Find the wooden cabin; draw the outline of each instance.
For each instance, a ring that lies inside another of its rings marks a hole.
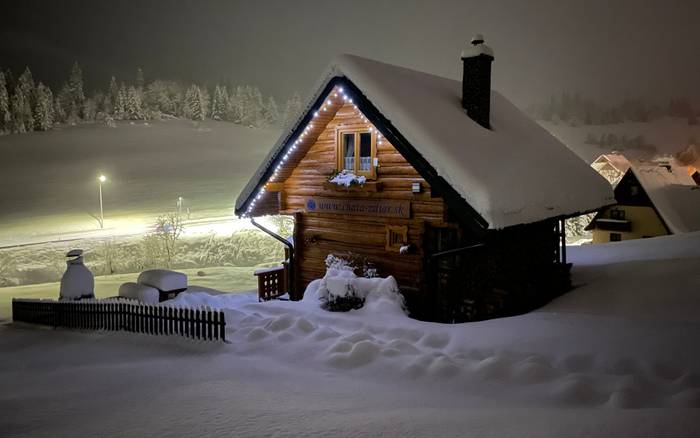
[[[527,311],[546,302],[569,287],[563,218],[594,211],[612,201],[611,189],[603,178],[498,93],[490,89],[492,50],[479,38],[461,54],[464,67],[462,82],[350,55],[340,55],[323,76],[303,114],[281,137],[236,201],[235,211],[241,218],[277,214],[293,215],[295,222],[293,244],[275,236],[290,248],[285,270],[260,275],[260,289],[285,286],[293,299],[300,299],[310,281],[324,276],[328,254],[358,256],[381,276],[394,275],[406,299],[411,316],[421,319],[452,322],[481,319]],[[363,182],[341,186],[328,181],[342,169]]]
[[[700,230],[700,189],[686,167],[679,165],[672,157],[653,161],[627,161],[626,170],[614,189],[616,204],[601,209],[586,228],[592,231],[593,244],[659,236]]]

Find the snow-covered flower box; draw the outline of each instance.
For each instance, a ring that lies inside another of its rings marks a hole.
[[[330,176],[328,181],[329,183],[344,187],[350,187],[354,185],[363,186],[366,182],[366,177],[362,175],[359,176],[354,174],[352,171],[342,170]]]

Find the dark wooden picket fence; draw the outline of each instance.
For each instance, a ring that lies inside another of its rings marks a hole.
[[[112,300],[63,301],[45,300],[13,299],[12,304],[13,321],[57,327],[88,330],[124,331],[154,335],[172,335],[201,340],[218,340],[225,341],[225,320],[223,311],[217,311],[207,308],[200,309],[178,308],[138,303],[129,303]]]

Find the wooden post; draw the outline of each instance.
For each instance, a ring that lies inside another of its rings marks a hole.
[[[213,340],[213,321],[212,316],[213,314],[211,308],[207,308],[207,336],[209,340]]]
[[[223,311],[219,311],[219,319],[220,339],[225,342],[225,325],[226,325]]]
[[[561,219],[561,231],[562,253],[562,264],[567,264],[566,245],[566,236],[565,219]]]
[[[303,260],[304,249],[303,246],[303,216],[301,212],[294,212],[294,227],[293,231],[294,249],[294,259],[291,268],[293,272],[294,281],[289,290],[290,299],[295,301],[303,299],[303,292],[301,278],[301,267]]]

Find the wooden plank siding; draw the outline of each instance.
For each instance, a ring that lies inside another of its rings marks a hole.
[[[345,252],[352,252],[366,258],[376,266],[380,276],[393,275],[402,287],[420,288],[424,282],[423,265],[423,240],[426,223],[436,226],[444,225],[445,209],[443,198],[431,196],[430,186],[393,146],[383,137],[375,144],[379,166],[374,180],[381,189],[375,191],[355,188],[351,191],[328,186],[327,180],[337,166],[337,130],[375,128],[364,119],[351,103],[343,103],[329,110],[335,111],[334,116],[322,127],[325,120],[314,119],[314,141],[305,148],[306,152],[288,165],[280,174],[284,177],[280,203],[281,213],[288,214],[303,212],[296,215],[296,258],[298,265],[297,287],[303,291],[310,281],[325,274],[325,258],[330,253],[341,254]],[[409,218],[392,218],[355,214],[338,214],[307,212],[305,206],[309,197],[355,198],[411,201],[411,213]],[[407,254],[386,250],[386,225],[408,226],[408,240],[413,249]],[[412,193],[411,189],[414,182],[421,183],[421,193]]]

